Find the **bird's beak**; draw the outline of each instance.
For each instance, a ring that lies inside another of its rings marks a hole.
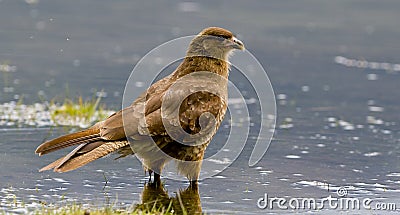
[[[231,47],[236,48],[234,49],[245,50],[245,48],[243,42],[236,38],[237,37],[232,37],[231,42]]]

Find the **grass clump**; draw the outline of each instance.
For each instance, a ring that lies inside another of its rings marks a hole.
[[[131,207],[124,209],[111,207],[97,208],[88,208],[83,206],[79,204],[72,204],[70,205],[64,206],[56,208],[54,207],[44,207],[36,210],[31,214],[44,215],[118,215],[170,215],[175,214],[171,207],[166,209],[164,208],[151,207],[146,209],[143,208],[141,209]]]
[[[85,100],[80,96],[77,100],[73,100],[68,98],[64,99],[63,104],[60,106],[54,104],[50,105],[51,115],[51,119],[58,125],[88,127],[95,122],[105,118],[113,112],[111,111],[105,110],[103,106],[100,106],[101,97],[93,98],[89,100]]]

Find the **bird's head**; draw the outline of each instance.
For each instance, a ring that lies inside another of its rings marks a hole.
[[[239,40],[229,31],[225,29],[217,27],[209,27],[200,32],[191,42],[189,47],[188,54],[190,56],[205,56],[217,58],[227,61],[230,55],[235,49],[244,50],[244,44]]]

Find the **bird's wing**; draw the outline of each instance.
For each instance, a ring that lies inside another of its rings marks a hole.
[[[100,129],[100,136],[106,140],[114,140],[125,139],[127,135],[131,137],[141,135],[150,135],[143,132],[144,127],[158,127],[161,115],[157,114],[161,107],[163,96],[165,91],[169,86],[169,76],[165,78],[160,80],[152,85],[148,90],[144,92],[128,107],[112,115],[105,120]],[[151,125],[146,126],[144,119],[146,118],[146,122]]]
[[[212,93],[197,91],[191,87],[197,82],[196,78],[187,80],[183,87],[178,84],[172,88],[168,76],[154,84],[130,106],[114,114],[104,121],[100,130],[100,136],[107,140],[117,140],[128,137],[134,140],[140,141],[149,136],[166,136],[170,135],[171,130],[166,130],[165,126],[172,128],[181,128],[188,134],[196,134],[201,130],[199,118],[204,113],[209,112],[215,116],[220,115],[221,105],[224,99]],[[213,133],[209,130],[215,129],[215,123],[211,120],[205,120],[202,128],[204,132]],[[209,87],[219,88],[221,85],[214,80],[210,80],[206,85]]]

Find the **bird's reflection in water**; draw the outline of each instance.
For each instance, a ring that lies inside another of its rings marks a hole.
[[[169,196],[167,191],[164,187],[162,183],[153,182],[145,184],[142,194],[142,203],[137,205],[135,209],[140,210],[148,211],[150,209],[155,208],[159,211],[164,211],[168,209],[175,214],[202,214],[202,210],[198,187],[198,183],[191,183],[187,188],[183,190],[178,190],[173,196]]]

